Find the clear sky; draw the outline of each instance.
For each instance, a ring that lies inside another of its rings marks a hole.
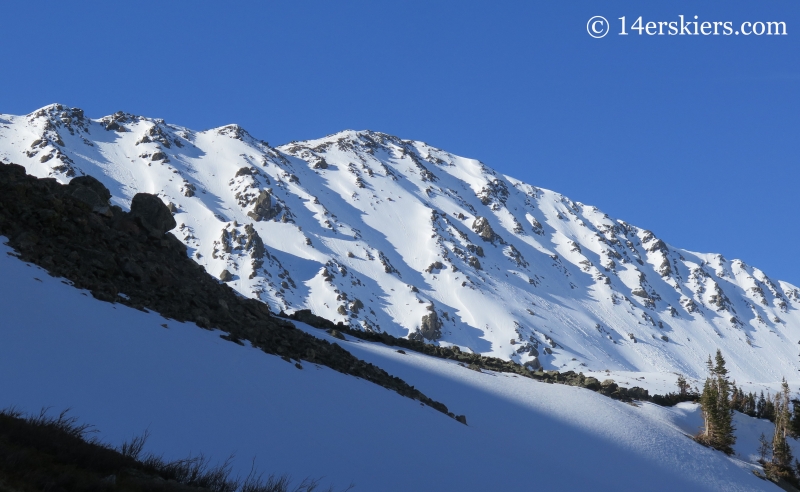
[[[446,1],[293,1],[279,2],[4,2],[0,7],[0,113],[25,114],[54,101],[82,108],[95,119],[122,109],[200,130],[234,122],[274,145],[326,135],[344,129],[372,129],[426,142],[457,154],[477,158],[501,172],[558,192],[651,231],[674,246],[739,258],[774,277],[800,285],[800,3],[795,0],[747,2]],[[682,14],[685,21],[729,22],[735,32],[746,22],[786,22],[787,36],[722,35],[687,35],[653,35],[631,29],[640,15],[643,22],[679,22]],[[593,39],[587,31],[587,21],[598,14],[610,21],[610,32],[604,38]],[[625,15],[628,36],[618,35]]]

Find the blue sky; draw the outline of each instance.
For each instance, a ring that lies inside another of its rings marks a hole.
[[[370,2],[366,1],[220,2],[6,2],[0,8],[3,24],[0,41],[0,113],[24,114],[54,101],[82,108],[94,118],[122,110],[200,129],[236,122],[273,145],[322,136],[344,129],[371,129],[420,140],[461,155],[477,158],[499,171],[596,206],[611,215],[649,229],[670,244],[695,251],[722,253],[727,259],[740,258],[775,277],[800,285],[800,200],[796,193],[800,178],[800,3],[787,0],[770,2],[558,2]],[[645,22],[678,21],[679,15],[709,22],[783,21],[787,23],[787,36],[675,36],[619,35],[619,17],[625,16],[629,27],[641,15]],[[586,31],[586,22],[594,15],[606,16],[613,28],[605,38],[593,39]]]

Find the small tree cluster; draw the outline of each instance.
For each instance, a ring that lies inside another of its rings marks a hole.
[[[735,410],[752,417],[767,419],[774,423],[775,417],[775,410],[771,395],[768,391],[766,398],[763,391],[758,395],[752,392],[746,393],[733,382],[731,385],[731,407]]]
[[[725,361],[718,349],[713,363],[710,356],[707,363],[709,374],[705,382],[700,401],[704,423],[704,427],[697,440],[728,454],[733,454],[733,445],[736,439],[733,433],[734,429],[732,419],[733,411],[730,400],[730,388]]]

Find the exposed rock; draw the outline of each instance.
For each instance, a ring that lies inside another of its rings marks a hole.
[[[248,216],[257,221],[264,221],[273,219],[280,213],[282,209],[279,204],[275,203],[273,206],[272,197],[269,191],[263,189],[255,200],[253,210],[247,213]]]
[[[335,338],[343,340],[346,340],[345,336],[339,331],[335,329],[330,329],[326,332],[330,335]]]
[[[477,217],[473,223],[472,226],[473,231],[477,233],[480,237],[486,241],[493,242],[499,237],[495,233],[490,225],[488,220],[483,217]]]
[[[81,176],[71,180],[67,189],[69,194],[73,197],[85,203],[91,207],[92,211],[103,214],[110,214],[110,202],[111,194],[107,188],[96,179],[90,176]]]
[[[468,251],[472,252],[478,256],[480,257],[484,257],[484,252],[482,247],[471,244],[466,245]]]
[[[194,196],[196,192],[196,188],[195,185],[187,182],[184,183],[183,192],[184,196],[189,197],[190,197]]]
[[[440,261],[436,261],[436,262],[430,264],[425,270],[425,272],[430,273],[431,273],[435,270],[440,270],[444,268],[444,264]]]
[[[531,371],[535,371],[540,369],[543,367],[542,366],[538,358],[539,357],[534,356],[532,359],[524,363],[522,366]]]
[[[432,340],[438,340],[441,336],[441,329],[443,322],[439,319],[435,310],[431,310],[430,312],[422,317],[420,328],[420,332],[425,339]]]
[[[137,193],[133,198],[131,204],[131,216],[137,219],[142,227],[155,237],[163,236],[168,231],[174,228],[177,224],[169,209],[160,198],[154,195],[145,193]]]
[[[583,387],[584,387],[593,391],[599,391],[602,387],[602,386],[599,380],[593,377],[586,377],[583,383]]]
[[[234,278],[232,273],[226,269],[225,269],[220,273],[219,278],[222,282],[228,282],[232,280]]]

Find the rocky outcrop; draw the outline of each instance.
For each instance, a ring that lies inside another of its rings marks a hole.
[[[484,240],[493,243],[498,237],[485,217],[477,217],[474,221],[472,225],[472,230],[476,233]]]
[[[441,328],[443,324],[439,318],[432,304],[428,306],[430,312],[422,317],[420,325],[420,332],[425,339],[430,340],[438,340],[441,336]]]
[[[282,209],[278,203],[273,204],[271,193],[267,190],[262,190],[254,202],[253,210],[247,213],[248,216],[254,220],[259,221],[265,221],[273,219],[280,213]]]

